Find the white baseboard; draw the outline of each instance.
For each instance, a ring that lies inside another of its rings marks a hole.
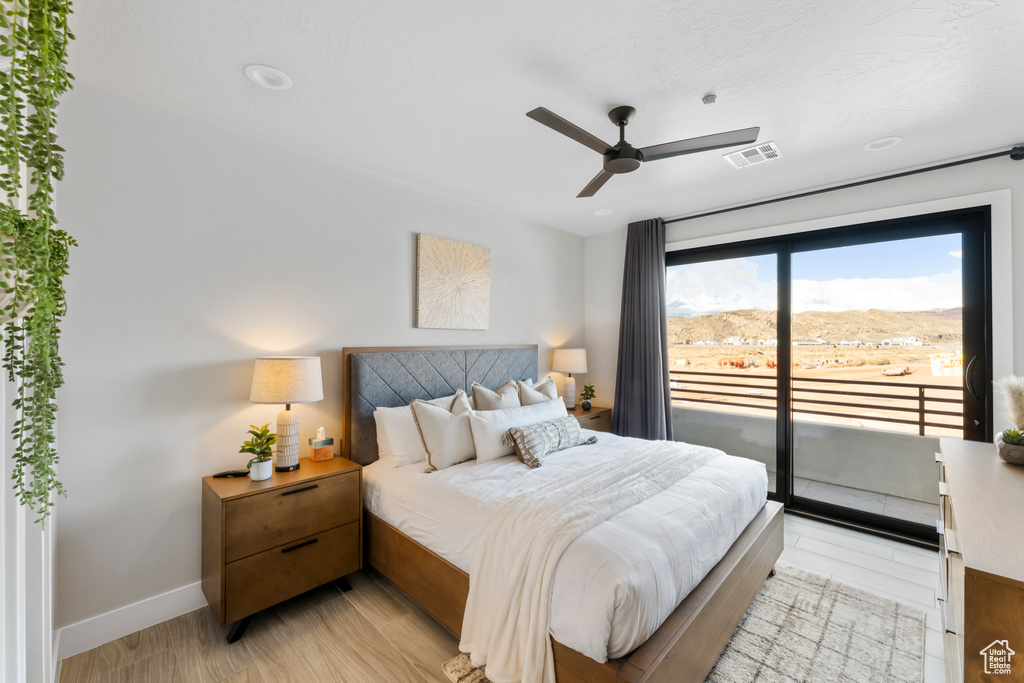
[[[58,663],[64,659],[135,632],[205,606],[207,602],[201,588],[201,582],[195,582],[59,629],[57,636]]]

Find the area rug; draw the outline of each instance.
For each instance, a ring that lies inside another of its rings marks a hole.
[[[847,586],[823,576],[780,564],[775,577],[767,580],[747,612],[705,683],[920,683],[923,677],[925,614],[921,610]],[[443,671],[452,683],[488,683],[484,669],[474,669],[465,653],[443,664]]]

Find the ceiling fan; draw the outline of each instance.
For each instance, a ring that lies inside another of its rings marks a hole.
[[[530,118],[602,154],[604,158],[603,168],[576,197],[591,197],[615,174],[627,173],[635,170],[645,161],[653,161],[682,155],[756,142],[760,127],[755,127],[687,139],[640,148],[635,148],[624,139],[624,130],[630,119],[637,112],[632,106],[620,106],[609,111],[608,117],[619,129],[619,142],[613,146],[545,108],[539,107],[525,114]]]

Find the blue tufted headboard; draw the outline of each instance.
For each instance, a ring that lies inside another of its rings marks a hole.
[[[537,345],[498,347],[403,347],[343,348],[343,417],[342,456],[364,465],[377,461],[378,456],[375,421],[372,412],[378,407],[393,407],[405,405],[416,399],[432,399],[452,394],[461,389],[469,395],[471,386],[475,382],[492,389],[509,379],[538,379],[538,349]]]

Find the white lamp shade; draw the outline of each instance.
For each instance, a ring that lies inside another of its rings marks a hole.
[[[323,394],[320,357],[263,357],[256,359],[250,398],[250,402],[264,404],[284,404],[314,402],[323,399]]]
[[[553,359],[552,370],[556,372],[569,373],[586,373],[587,369],[586,350],[581,348],[574,349],[555,349]]]

